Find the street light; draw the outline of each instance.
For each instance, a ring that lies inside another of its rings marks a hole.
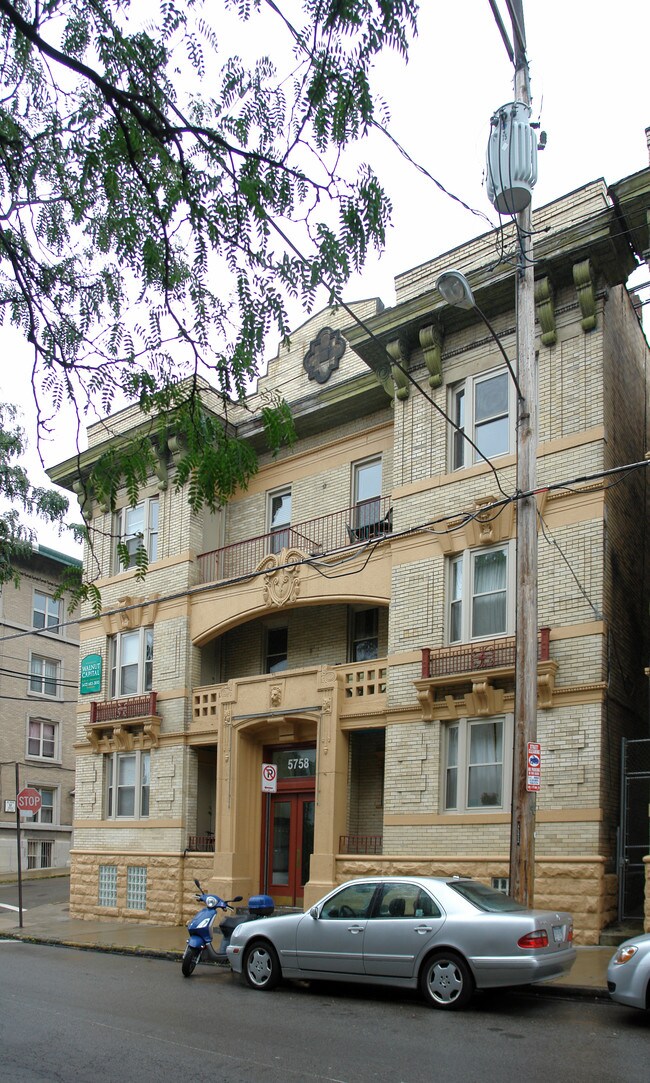
[[[528,789],[528,746],[536,741],[537,679],[537,507],[534,495],[537,447],[537,423],[534,348],[530,348],[530,328],[534,326],[534,311],[530,312],[531,303],[517,305],[517,334],[518,378],[499,338],[485,314],[477,304],[467,279],[458,270],[449,270],[440,275],[436,285],[443,298],[452,306],[476,311],[486,326],[504,358],[517,391],[518,403],[516,453],[517,495],[515,680],[515,709],[512,806],[510,842],[510,891],[516,898],[527,906],[533,906],[534,881],[535,791]],[[521,296],[521,282],[517,280],[518,300]]]

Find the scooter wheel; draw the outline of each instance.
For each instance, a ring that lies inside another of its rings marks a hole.
[[[184,952],[181,965],[183,976],[189,978],[192,974],[199,960],[201,954],[200,949],[187,946]]]
[[[246,983],[252,988],[261,991],[269,991],[275,988],[281,980],[281,968],[276,951],[270,943],[263,941],[257,941],[250,945],[246,950],[243,963],[243,972]]]

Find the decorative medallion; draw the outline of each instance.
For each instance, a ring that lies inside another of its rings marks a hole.
[[[326,383],[334,371],[339,367],[339,363],[345,351],[346,343],[340,331],[327,327],[323,327],[312,341],[303,361],[303,366],[310,380],[315,380],[320,384]]]
[[[300,561],[305,558],[299,550],[283,548],[279,554],[269,554],[258,566],[258,570],[264,572],[264,579],[263,596],[265,605],[278,607],[294,602],[300,592]]]

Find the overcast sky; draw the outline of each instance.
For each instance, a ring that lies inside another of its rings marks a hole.
[[[524,0],[534,118],[548,134],[548,144],[538,161],[538,180],[533,199],[534,209],[599,176],[611,183],[648,165],[645,128],[650,125],[650,95],[648,89],[648,47],[650,43],[650,3],[646,0],[622,0],[610,6],[589,5],[582,0]],[[512,100],[513,72],[487,0],[472,0],[443,4],[433,0],[420,0],[419,32],[406,67],[400,57],[381,58],[376,83],[391,112],[390,130],[403,147],[450,192],[496,221],[485,192],[483,177],[490,116],[501,105]],[[359,160],[368,160],[378,172],[395,206],[386,252],[348,285],[346,300],[377,295],[388,305],[394,303],[393,277],[485,231],[488,224],[459,205],[409,164],[383,137],[377,135],[359,151]],[[2,352],[1,398],[22,405],[28,434],[33,439],[33,415],[29,410],[30,352],[12,329],[0,329]],[[41,447],[47,466],[74,454],[74,443],[63,418],[50,443]],[[68,539],[44,530],[38,532],[41,542],[71,553],[76,550]],[[48,484],[32,454],[29,461],[34,483]],[[258,36],[261,51],[270,51],[266,28]],[[646,268],[634,275],[636,284],[650,277]],[[269,357],[276,353],[277,341],[269,342]],[[289,66],[277,53],[277,67]]]

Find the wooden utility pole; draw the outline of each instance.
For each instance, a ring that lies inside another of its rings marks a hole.
[[[537,740],[537,639],[538,635],[537,512],[535,495],[517,499],[516,584],[515,726],[514,738],[512,810],[510,852],[510,893],[525,905],[532,906],[534,901],[534,874],[536,794],[528,789],[528,744]],[[517,371],[521,395],[518,407],[517,430],[517,493],[532,493],[536,486],[537,426],[537,381],[535,343],[534,281],[531,203],[518,214],[518,253],[516,291]],[[522,0],[507,0],[511,17],[515,47],[515,100],[530,104],[529,74],[527,61]]]

